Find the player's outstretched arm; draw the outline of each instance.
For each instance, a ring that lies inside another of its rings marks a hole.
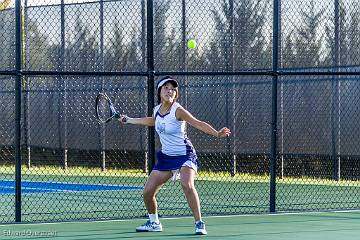
[[[137,125],[154,126],[155,124],[155,119],[152,117],[135,118],[131,118],[125,115],[122,115],[119,120],[122,124],[132,124]]]
[[[230,129],[226,127],[224,127],[219,130],[214,129],[211,125],[194,117],[192,114],[183,108],[178,108],[176,112],[176,115],[177,119],[186,121],[187,122],[194,127],[210,135],[212,135],[216,137],[228,137],[231,133]]]

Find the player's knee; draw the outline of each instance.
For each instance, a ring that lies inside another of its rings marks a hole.
[[[182,182],[181,185],[185,193],[186,192],[193,192],[195,189],[194,185],[192,183],[188,182]]]
[[[153,199],[155,194],[154,191],[153,191],[149,189],[144,189],[143,194],[144,201],[145,200],[149,200]]]

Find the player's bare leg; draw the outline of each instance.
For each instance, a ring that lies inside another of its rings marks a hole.
[[[136,228],[136,231],[141,232],[162,232],[162,226],[158,218],[157,208],[157,204],[156,195],[164,184],[167,182],[172,175],[171,171],[161,171],[153,170],[150,175],[145,185],[143,193],[144,202],[149,214],[149,220],[144,224]]]
[[[156,195],[164,184],[170,179],[172,175],[171,171],[163,171],[153,170],[150,174],[144,188],[143,194],[144,202],[149,214],[157,213],[157,204]]]
[[[180,172],[181,178],[181,184],[187,200],[188,204],[192,211],[195,221],[195,234],[203,235],[207,234],[206,227],[205,229],[205,224],[202,220],[201,213],[200,202],[199,197],[197,191],[195,187],[194,181],[196,173],[192,168],[186,167],[182,167]]]
[[[196,173],[192,168],[186,167],[182,167],[180,173],[181,185],[186,197],[188,204],[192,211],[195,221],[200,221],[201,219],[200,202],[199,197],[197,191],[195,187],[194,181]]]

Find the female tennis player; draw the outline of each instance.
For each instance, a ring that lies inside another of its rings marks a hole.
[[[158,216],[156,195],[164,184],[170,179],[174,180],[180,179],[182,188],[187,200],[188,204],[192,211],[195,221],[195,234],[202,235],[207,234],[205,224],[202,220],[199,197],[195,186],[194,181],[198,168],[198,159],[194,148],[186,134],[186,122],[194,127],[210,135],[217,137],[228,137],[231,133],[229,129],[225,127],[218,130],[215,129],[209,124],[196,118],[179,104],[177,100],[179,96],[178,82],[172,77],[166,76],[159,81],[157,85],[158,97],[158,104],[154,109],[152,117],[135,118],[131,118],[125,115],[121,116],[120,122],[124,124],[133,124],[151,126],[155,126],[155,130],[159,136],[161,144],[161,150],[157,152],[157,162],[151,172],[145,185],[143,194],[144,200],[149,216],[149,220],[144,224],[135,229],[139,232],[159,232],[163,230]]]

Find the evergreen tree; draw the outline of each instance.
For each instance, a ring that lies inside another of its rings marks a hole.
[[[292,82],[295,84],[285,85],[285,92],[287,96],[285,103],[286,108],[291,110],[291,115],[285,116],[285,121],[284,125],[288,124],[287,119],[289,119],[294,129],[297,129],[297,139],[291,139],[291,135],[286,141],[293,140],[298,147],[297,151],[314,152],[320,153],[326,150],[329,136],[327,132],[323,130],[323,126],[329,126],[330,101],[331,102],[329,90],[331,89],[327,83],[320,83],[316,81],[319,77],[310,76],[312,77],[303,77]],[[301,24],[295,28],[295,31],[287,36],[285,44],[283,66],[286,67],[305,69],[314,69],[324,65],[324,40],[325,36],[321,27],[324,21],[324,8],[317,10],[319,4],[313,0],[311,0],[308,5],[300,10]],[[286,111],[285,114],[290,114]]]
[[[163,71],[169,70],[173,70],[171,64],[173,62],[173,58],[176,57],[176,53],[172,52],[172,45],[166,33],[168,24],[168,19],[170,7],[170,0],[166,0],[164,1],[154,1],[154,52],[156,68]]]
[[[349,37],[349,42],[348,47],[349,45],[349,50],[347,55],[349,56],[349,64],[352,65],[359,66],[360,64],[360,3],[358,2],[353,2],[352,7],[353,11],[350,12],[350,17],[349,28],[349,34],[348,39]]]
[[[123,29],[121,28],[121,24],[117,21],[114,26],[113,32],[113,36],[110,40],[110,45],[106,52],[105,63],[105,69],[108,71],[135,71],[141,69],[142,66],[138,66],[140,61],[137,52],[137,48],[138,48],[137,44],[138,40],[134,30],[127,36]],[[130,42],[126,44],[126,37],[132,36]]]
[[[254,0],[244,0],[233,3],[232,0],[223,0],[220,11],[212,10],[216,30],[214,39],[210,45],[209,53],[207,58],[211,69],[216,70],[229,70],[233,67],[237,70],[270,67],[271,61],[271,52],[269,46],[270,41],[266,41],[266,30],[267,18],[266,14],[268,7],[268,1]]]
[[[327,25],[326,30],[326,44],[328,49],[330,49],[328,56],[326,58],[326,63],[331,66],[337,64],[340,66],[355,66],[360,64],[360,33],[360,3],[356,2],[352,4],[351,8],[346,8],[341,0],[339,3],[340,12],[339,10],[339,33],[338,31],[339,38],[337,43],[335,43],[334,33],[335,31],[334,20],[333,18],[329,19],[330,24]],[[339,62],[335,64],[335,50],[336,46],[338,48]]]
[[[74,38],[72,42],[68,42],[67,46],[66,53],[67,70],[74,71],[94,71],[102,69],[99,63],[100,55],[98,49],[99,49],[99,45],[94,34],[91,34],[88,26],[84,26],[78,14],[75,24],[74,31]]]
[[[29,20],[25,23],[27,28],[23,28],[26,30],[26,34],[24,35],[25,39],[23,39],[24,43],[24,49],[22,54],[24,55],[24,63],[26,68],[30,70],[54,70],[54,66],[53,62],[51,58],[52,53],[49,42],[48,37],[44,32],[40,30],[36,23]]]
[[[296,60],[297,57],[295,52],[294,33],[292,30],[290,33],[285,36],[284,45],[282,53],[282,68],[295,68],[297,63]]]
[[[212,10],[213,17],[215,24],[215,31],[214,39],[210,42],[210,46],[207,52],[206,57],[208,64],[208,70],[213,71],[219,71],[223,70],[230,71],[232,67],[230,62],[230,58],[226,51],[228,49],[230,49],[229,39],[232,39],[232,26],[233,10],[231,10],[230,2],[231,0],[223,0],[221,7],[221,11],[216,10]],[[221,17],[225,14],[225,18]]]
[[[13,39],[15,35],[14,24],[14,18],[13,13],[12,11],[4,10],[0,8],[0,30],[1,28],[0,37],[1,44],[0,51],[0,69],[4,70],[8,70],[13,69],[15,64],[14,62],[15,56],[14,51],[15,53],[15,47],[13,43]],[[5,9],[6,5],[1,6]]]
[[[347,65],[349,61],[348,56],[349,49],[348,44],[349,38],[348,33],[349,29],[348,25],[346,21],[346,11],[344,5],[344,3],[340,1],[339,4],[339,14],[338,12],[339,17],[338,22],[339,26],[338,34],[339,38],[336,43],[335,34],[335,14],[332,14],[328,22],[331,23],[326,26],[326,36],[325,38],[326,42],[326,46],[328,50],[327,53],[328,53],[323,63],[328,66],[343,65]],[[339,58],[337,63],[335,55],[338,51]],[[335,51],[335,48],[337,48],[337,51]]]
[[[319,4],[313,0],[311,0],[308,5],[308,7],[300,10],[301,22],[302,23],[297,29],[295,39],[295,43],[294,49],[296,56],[296,67],[316,67],[322,65],[322,51],[324,39],[324,35],[321,31],[320,27],[323,21],[324,12],[324,8],[323,8],[316,12],[316,6]]]
[[[266,14],[269,8],[269,2],[261,0],[247,0],[243,1],[240,1],[236,11],[236,17],[234,25],[235,27],[235,61],[237,69],[267,68],[271,67],[271,49],[268,44],[272,41],[267,41],[265,28],[266,28],[272,25],[268,23],[268,17]]]

